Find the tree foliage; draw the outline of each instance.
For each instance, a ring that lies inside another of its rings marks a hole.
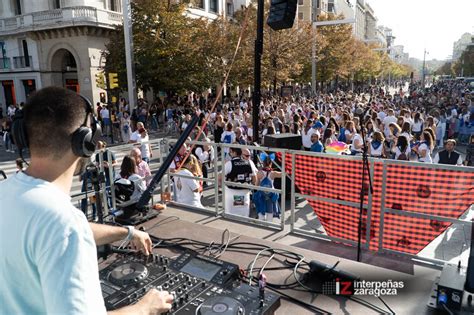
[[[145,90],[164,91],[172,93],[180,93],[188,90],[201,91],[218,85],[229,68],[243,25],[247,25],[227,84],[246,86],[253,84],[254,50],[256,34],[256,6],[251,5],[236,12],[233,19],[219,18],[213,21],[188,17],[186,13],[188,7],[185,1],[135,0],[132,5],[134,56],[137,87]],[[398,65],[389,59],[386,53],[373,51],[373,47],[354,39],[350,24],[318,27],[316,33],[310,24],[296,20],[293,28],[280,31],[273,31],[264,23],[264,48],[262,58],[262,86],[267,87],[276,87],[289,81],[304,83],[311,81],[311,67],[312,43],[316,39],[317,66],[317,78],[320,83],[340,79],[363,81],[390,73],[395,77],[409,76],[410,69],[405,66]],[[126,79],[123,27],[121,25],[111,37],[104,54],[106,58],[105,71],[119,73],[119,80],[124,88]],[[343,17],[327,16],[319,19],[338,19]],[[269,0],[264,11],[268,14]]]

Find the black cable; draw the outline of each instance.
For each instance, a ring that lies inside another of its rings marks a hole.
[[[395,313],[383,299],[379,296],[378,297],[378,298],[385,306],[391,313],[391,314],[395,314]]]
[[[315,312],[315,314],[331,314],[331,313],[317,307],[308,303],[306,303],[291,296],[287,294],[282,292],[279,290],[268,285],[268,282],[267,284],[267,288],[277,293],[282,297],[293,303],[301,306],[313,312]],[[245,276],[242,276],[243,279],[240,280],[244,281],[248,279],[245,279],[249,277]]]
[[[453,312],[448,308],[446,304],[442,303],[444,304],[442,304],[444,309],[448,312],[449,315],[453,315]]]

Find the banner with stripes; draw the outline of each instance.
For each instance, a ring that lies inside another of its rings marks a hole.
[[[367,176],[363,186],[364,200],[362,239],[365,244],[367,220],[370,220],[370,250],[378,250],[379,231],[382,206],[389,209],[421,214],[416,217],[403,215],[394,211],[384,214],[383,248],[414,254],[419,252],[450,226],[449,222],[424,218],[422,214],[457,219],[474,203],[474,169],[449,170],[405,163],[392,163],[388,160],[375,160],[370,163],[373,175],[372,180],[373,193],[369,194],[369,184]],[[295,184],[302,194],[317,197],[317,200],[306,198],[329,236],[357,242],[360,198],[362,175],[362,159],[346,159],[335,156],[312,156],[296,154],[295,159]],[[293,171],[291,163],[291,154],[286,154],[286,171],[290,176]],[[386,167],[385,192],[383,194],[383,174],[384,162]]]

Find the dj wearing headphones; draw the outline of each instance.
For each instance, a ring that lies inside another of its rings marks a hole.
[[[30,165],[24,172],[20,172],[0,183],[0,249],[0,281],[2,288],[0,295],[0,314],[106,314],[99,279],[96,246],[126,239],[146,254],[151,253],[151,241],[147,233],[129,228],[88,223],[83,213],[71,204],[70,193],[73,176],[81,173],[86,161],[92,154],[101,133],[100,126],[94,116],[90,101],[64,88],[48,87],[35,93],[23,108],[23,116],[15,121],[12,129],[15,142],[19,148],[28,147],[31,155]],[[152,289],[136,304],[111,312],[115,314],[157,314],[171,309],[172,297],[168,292]]]

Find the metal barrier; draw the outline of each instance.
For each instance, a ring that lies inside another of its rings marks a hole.
[[[196,210],[205,212],[228,219],[241,222],[252,223],[263,226],[280,230],[284,230],[285,226],[285,217],[286,199],[285,195],[286,187],[285,182],[283,179],[281,189],[269,188],[254,185],[231,182],[225,180],[222,176],[222,180],[219,180],[219,175],[222,175],[225,167],[226,160],[225,155],[224,148],[235,148],[248,149],[252,151],[260,151],[280,153],[284,156],[286,156],[285,150],[265,147],[231,144],[220,144],[197,141],[188,141],[187,144],[194,145],[211,145],[216,153],[214,161],[214,179],[209,179],[205,180],[214,183],[214,210],[197,208],[177,203],[176,201],[172,201],[173,204]],[[225,200],[226,190],[224,186],[228,184],[238,187],[246,188],[250,190],[256,190],[280,194],[280,204],[281,212],[279,224],[272,222],[264,221],[254,218],[240,216],[227,213],[225,207]],[[203,181],[204,177],[187,176],[182,174],[172,173],[168,169],[168,177],[180,177],[193,179]],[[219,206],[219,186],[222,186],[222,207]],[[286,178],[286,172],[284,167],[282,173],[282,178]],[[217,148],[221,148],[221,155],[217,154]],[[168,192],[171,192],[171,185],[168,185]],[[285,166],[285,161],[282,165]]]
[[[282,231],[288,228],[290,233],[353,245],[357,244],[354,234],[355,215],[359,214],[359,197],[361,178],[361,156],[343,156],[320,153],[244,145],[207,143],[198,141],[189,141],[190,145],[211,145],[216,155],[206,178],[168,172],[161,182],[161,192],[167,191],[171,193],[174,178],[182,177],[212,183],[214,188],[204,190],[205,196],[214,200],[206,209],[190,208],[207,214],[241,222],[250,223]],[[423,257],[418,252],[435,237],[441,234],[454,224],[459,224],[463,227],[469,227],[472,222],[459,218],[465,211],[472,203],[469,194],[445,200],[430,202],[431,209],[443,206],[441,210],[426,211],[421,205],[420,201],[412,202],[408,199],[415,193],[422,197],[427,193],[422,186],[431,185],[437,187],[432,193],[442,193],[443,189],[465,191],[452,184],[460,177],[470,193],[474,192],[474,168],[391,160],[369,158],[369,169],[374,187],[374,192],[367,190],[363,204],[364,214],[363,249],[405,256],[431,263],[440,264],[443,260]],[[218,175],[223,175],[226,161],[224,148],[246,148],[253,152],[275,152],[281,161],[282,178],[291,176],[291,186],[286,188],[286,181],[282,180],[281,189],[269,188],[220,180]],[[281,217],[278,223],[229,214],[225,208],[226,184],[245,188],[280,194]],[[316,216],[327,232],[319,233],[298,227],[296,215],[301,209],[296,206],[296,199],[304,199],[313,205],[312,213],[322,212],[317,205],[339,209],[341,213],[350,214],[345,226],[337,227],[345,233],[338,234],[327,230],[328,225],[324,217]],[[343,197],[307,188],[315,183],[315,178],[301,180],[306,170],[300,170],[301,160],[305,160],[310,166],[313,173],[318,168],[324,169],[327,175],[320,174],[322,179],[326,176],[334,176],[333,181],[349,187],[343,187]],[[399,242],[394,244],[394,235],[405,233],[413,221],[421,227],[413,232],[419,233],[422,240],[410,241],[417,246],[408,246],[401,235]],[[158,139],[149,142],[160,151],[159,166],[169,152],[169,145],[176,141],[168,139]],[[116,153],[126,150],[130,151],[136,144],[128,144],[111,148]],[[291,189],[291,197],[289,205],[290,217],[286,218],[286,189]],[[454,211],[451,206],[455,199],[462,201]],[[338,175],[338,171],[346,167],[347,177]],[[77,200],[84,197],[85,192],[72,199]],[[183,207],[190,207],[173,201],[170,203]],[[101,170],[103,171],[102,155],[99,155]],[[400,191],[396,189],[400,185],[405,185]],[[107,196],[104,188],[103,197],[105,201]],[[109,188],[114,191],[113,180]],[[404,175],[409,184],[404,184]],[[402,206],[403,202],[408,203],[408,207]],[[396,198],[401,198],[402,202],[397,202]],[[420,186],[415,189],[409,185]],[[109,167],[110,176],[113,172]],[[297,188],[303,189],[297,193]],[[418,175],[420,180],[416,181]]]
[[[465,209],[462,202],[471,200],[474,192],[474,168],[435,164],[389,160],[384,160],[376,162],[382,166],[382,184],[380,212],[380,220],[378,246],[378,251],[388,253],[405,256],[439,265],[444,263],[446,259],[439,259],[431,257],[423,257],[419,254],[426,246],[433,241],[433,235],[447,234],[448,229],[452,228],[452,224],[459,224],[461,228],[467,227],[471,230],[472,220],[458,219],[472,207],[472,203]],[[410,225],[423,226],[423,224],[427,227],[413,232],[413,236],[420,235],[421,243],[415,248],[410,248],[411,243],[416,243],[416,241],[411,241],[404,236],[397,241],[396,247],[401,247],[394,249],[393,242],[389,239],[401,236],[403,231],[410,231]],[[420,198],[427,198],[436,193],[440,194],[442,198],[437,197],[436,203],[426,204],[427,208],[437,207],[437,211],[430,211],[420,207],[414,211],[415,202],[408,199],[413,198],[414,192]],[[415,190],[411,184],[415,181],[409,176],[415,173],[422,174],[424,169],[433,179],[423,177]],[[411,190],[412,195],[405,193],[393,197],[394,185],[405,185],[407,190]],[[401,170],[406,176],[406,182],[401,184],[396,176],[390,176],[389,172]],[[462,243],[460,253],[469,248],[464,246],[470,243],[470,238],[464,235],[465,239]],[[464,181],[467,185],[467,196],[459,188]],[[401,222],[409,222],[401,227],[395,224],[397,220]],[[406,200],[408,207],[403,208],[401,203],[396,202]]]
[[[322,160],[351,161],[361,161],[360,157],[336,155],[295,150],[288,151],[288,153],[291,157],[291,169],[296,171],[291,172],[291,181],[292,185],[291,190],[291,207],[290,232],[297,235],[301,235],[326,240],[339,242],[351,245],[357,245],[356,241],[340,237],[333,236],[326,234],[310,232],[306,229],[303,229],[296,226],[296,213],[298,210],[296,207],[296,198],[303,198],[307,200],[324,202],[330,204],[351,207],[358,216],[360,204],[358,200],[347,201],[345,200],[322,196],[324,194],[312,193],[308,194],[296,192],[297,181],[295,176],[297,167],[296,157],[299,156],[318,158],[319,162]],[[364,201],[363,207],[367,212],[367,219],[365,222],[365,232],[363,248],[368,249],[370,242],[372,207],[372,194],[369,189],[367,201]],[[369,161],[369,170],[371,174],[371,178],[373,178],[373,161]],[[353,181],[360,187],[361,179],[357,178]],[[319,218],[315,210],[315,215]],[[357,194],[357,200],[359,197]]]

